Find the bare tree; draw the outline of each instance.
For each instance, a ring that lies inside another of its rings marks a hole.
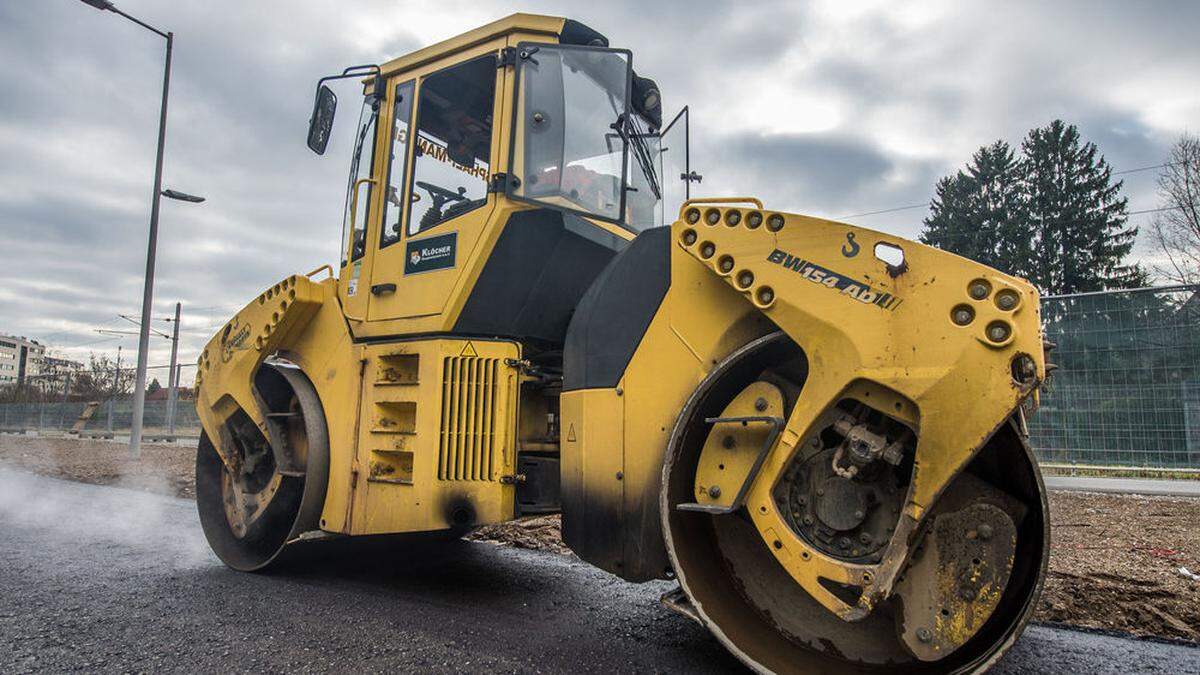
[[[77,376],[75,387],[76,392],[82,397],[96,400],[103,400],[128,394],[132,390],[133,378],[127,369],[117,369],[115,361],[104,355],[97,355],[93,353],[89,357],[88,367]]]
[[[1200,137],[1184,133],[1173,147],[1168,161],[1158,179],[1159,193],[1164,211],[1155,215],[1150,227],[1153,245],[1164,261],[1155,266],[1155,271],[1164,278],[1183,284],[1200,283]]]

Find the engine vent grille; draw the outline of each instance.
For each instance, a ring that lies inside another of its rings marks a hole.
[[[496,431],[495,416],[500,389],[498,382],[500,358],[446,357],[443,364],[443,388],[439,452],[438,479],[449,481],[492,481]]]

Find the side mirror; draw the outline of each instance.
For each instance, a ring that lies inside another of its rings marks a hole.
[[[330,137],[337,106],[337,98],[333,91],[325,84],[321,84],[317,91],[312,115],[310,119],[307,141],[308,146],[315,154],[324,155]]]

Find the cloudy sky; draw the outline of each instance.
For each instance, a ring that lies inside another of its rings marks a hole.
[[[775,208],[831,217],[911,237],[918,233],[925,208],[862,216],[856,215],[928,202],[935,179],[960,167],[975,149],[1000,137],[1016,145],[1029,129],[1059,117],[1078,125],[1119,172],[1160,164],[1179,133],[1200,131],[1200,3],[1188,2],[815,2],[545,2],[230,0],[119,0],[121,9],[176,35],[164,185],[208,197],[203,205],[163,201],[154,314],[168,317],[176,300],[184,304],[182,360],[190,364],[209,335],[246,300],[284,275],[336,262],[348,151],[340,138],[321,159],[306,150],[304,136],[315,79],[351,64],[381,62],[518,10],[573,17],[634,51],[636,69],[660,82],[668,112],[691,106],[693,168],[704,175],[703,194],[755,194]],[[111,13],[100,12],[76,0],[0,0],[0,332],[39,338],[64,356],[85,360],[89,352],[132,355],[137,339],[99,335],[94,329],[133,329],[117,315],[139,312],[155,145],[163,40]],[[1124,173],[1131,211],[1157,207],[1153,170]],[[151,365],[167,362],[169,342],[154,338]],[[348,105],[339,118],[345,135],[349,126]]]

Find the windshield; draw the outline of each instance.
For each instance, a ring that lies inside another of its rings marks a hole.
[[[627,51],[550,45],[523,45],[518,103],[520,151],[515,152],[512,167],[515,180],[509,182],[512,195],[624,224],[638,230],[655,225],[659,188],[654,169],[657,162],[657,136],[628,112],[630,77],[630,57]]]

